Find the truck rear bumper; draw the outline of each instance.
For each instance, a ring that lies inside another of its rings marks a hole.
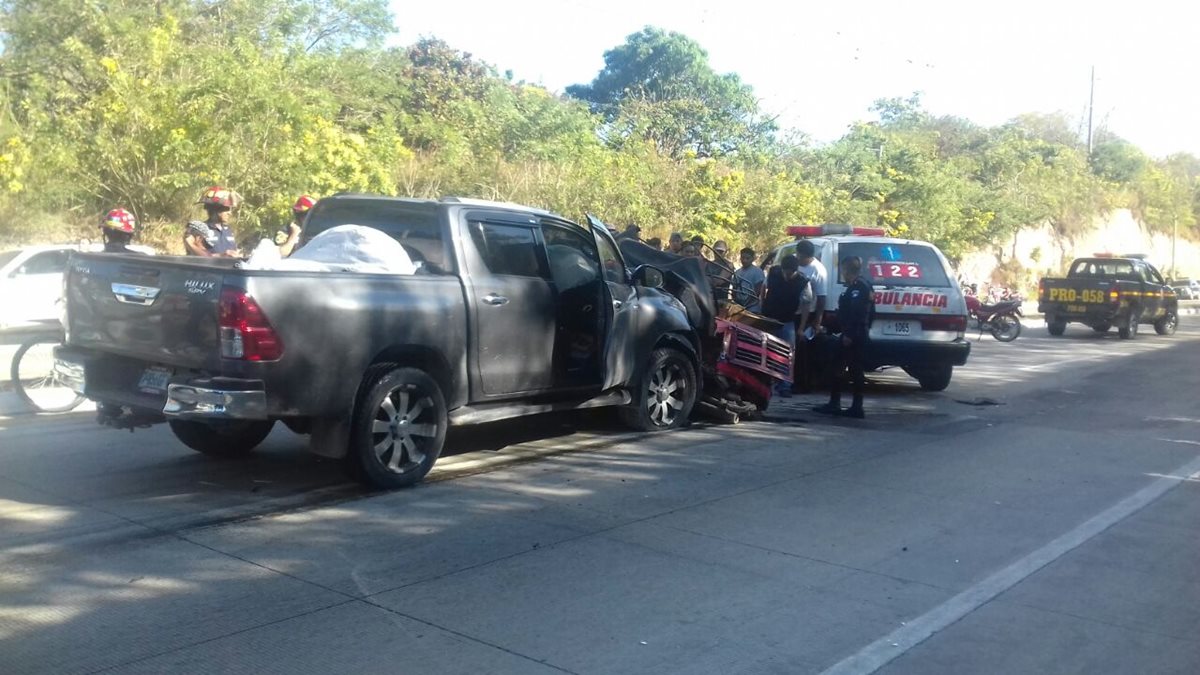
[[[250,381],[228,382],[221,388],[191,384],[172,384],[168,386],[167,397],[162,412],[167,418],[194,418],[215,419],[268,420],[266,395],[261,382]],[[229,385],[241,385],[245,388],[231,389]]]
[[[1122,306],[1109,304],[1097,304],[1088,306],[1085,312],[1069,312],[1067,306],[1060,303],[1039,303],[1038,311],[1044,315],[1048,321],[1052,319],[1059,321],[1079,323],[1090,325],[1111,324],[1118,318],[1122,311]]]
[[[60,346],[55,352],[54,370],[58,379],[73,390],[97,402],[127,407],[148,413],[160,414],[165,418],[192,419],[269,420],[266,392],[262,381],[217,377],[173,375],[164,392],[153,393],[132,387],[145,364],[125,364],[110,360],[106,363],[96,363],[86,351]]]

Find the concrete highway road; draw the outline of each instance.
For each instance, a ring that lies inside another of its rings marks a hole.
[[[1200,319],[1186,317],[1177,336],[1122,341],[1074,326],[1059,340],[1034,325],[1012,345],[983,338],[946,393],[923,393],[901,373],[874,375],[864,421],[832,420],[807,412],[819,394],[776,402],[765,421],[647,436],[627,434],[603,415],[538,417],[452,435],[452,449],[421,487],[374,495],[346,482],[337,463],[307,455],[301,438],[281,428],[247,461],[218,462],[187,450],[162,426],[132,434],[98,428],[89,413],[0,416],[0,673],[822,673],[1197,673],[1200,665]],[[0,411],[16,409],[8,394],[0,393]]]

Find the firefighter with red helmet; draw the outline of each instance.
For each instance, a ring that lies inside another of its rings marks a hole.
[[[188,255],[207,257],[225,256],[236,257],[240,256],[235,237],[230,225],[233,209],[240,205],[241,197],[235,191],[219,186],[213,186],[205,190],[198,203],[204,207],[207,216],[205,221],[190,221],[184,235],[185,248]]]
[[[101,220],[100,227],[104,245],[104,252],[115,253],[128,253],[135,252],[128,248],[132,240],[137,226],[136,219],[131,212],[123,208],[113,208]]]
[[[287,257],[293,252],[297,245],[302,231],[302,226],[305,218],[317,201],[315,197],[306,194],[300,196],[292,206],[293,219],[289,224],[287,233],[277,233],[276,242],[282,257]]]

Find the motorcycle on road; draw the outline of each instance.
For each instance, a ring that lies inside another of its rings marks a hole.
[[[975,296],[969,294],[965,296],[968,312],[969,326],[978,330],[981,338],[984,331],[988,331],[997,340],[1003,342],[1011,342],[1018,338],[1022,330],[1020,319],[1021,315],[1021,301],[1017,299],[1005,300],[993,305],[984,304]]]

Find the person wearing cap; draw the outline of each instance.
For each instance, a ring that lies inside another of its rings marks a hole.
[[[304,220],[308,213],[317,202],[316,198],[306,194],[299,197],[292,207],[293,217],[287,233],[278,233],[284,235],[281,242],[278,234],[276,243],[277,243],[281,257],[288,257],[294,250],[299,241]]]
[[[860,257],[852,256],[843,259],[840,264],[841,274],[845,281],[845,289],[838,300],[837,315],[841,336],[835,343],[836,351],[829,403],[813,409],[818,413],[843,416],[858,419],[864,419],[863,394],[865,379],[862,358],[868,345],[870,326],[875,311],[873,286],[862,274],[863,261]],[[841,387],[848,368],[853,389],[853,399],[851,408],[841,410]]]
[[[100,226],[103,242],[103,251],[107,253],[136,253],[129,247],[135,234],[137,226],[136,218],[131,212],[123,208],[113,208],[101,220]]]
[[[189,221],[184,236],[184,245],[188,255],[203,257],[240,257],[235,237],[230,225],[233,209],[240,205],[241,197],[232,190],[217,185],[206,189],[198,203],[204,207],[207,217],[205,221]]]

